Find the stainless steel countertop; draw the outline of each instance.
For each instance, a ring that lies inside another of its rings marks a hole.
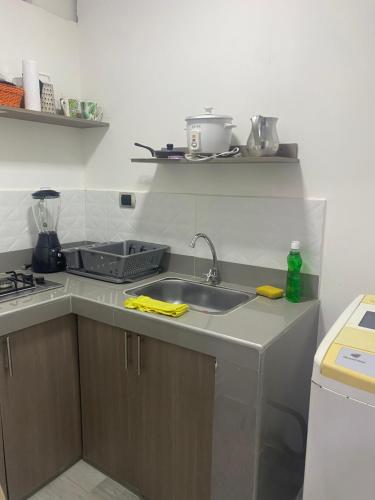
[[[65,287],[9,301],[0,304],[0,336],[70,313],[81,315],[135,332],[141,333],[207,353],[218,354],[214,343],[219,341],[231,344],[262,351],[273,342],[292,324],[313,307],[318,309],[319,300],[308,300],[295,305],[283,299],[272,300],[259,296],[255,299],[226,314],[220,315],[211,315],[191,310],[180,318],[170,318],[165,316],[140,312],[123,308],[123,302],[128,296],[126,290],[134,288],[135,284],[115,285],[87,278],[80,277],[65,273],[48,274],[48,279],[62,283]],[[137,282],[137,286],[166,277],[177,277],[199,282],[195,277],[168,272],[154,277]],[[227,283],[220,285],[253,293],[255,289]]]

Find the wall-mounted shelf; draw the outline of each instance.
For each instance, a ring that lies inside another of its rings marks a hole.
[[[21,108],[17,108],[2,106],[0,106],[0,118],[8,118],[12,119],[42,123],[50,125],[57,125],[76,128],[109,128],[109,123],[105,122],[66,117],[62,115],[58,115],[27,110]]]
[[[214,159],[204,162],[192,162],[185,159],[177,160],[173,159],[153,158],[132,158],[131,163],[158,164],[166,165],[169,164],[191,165],[204,164],[250,164],[254,165],[261,164],[299,164],[299,158],[291,158],[279,157],[273,156],[275,157],[250,157],[228,158],[220,158]]]
[[[255,157],[245,156],[230,158],[217,158],[209,160],[205,162],[192,162],[183,158],[178,160],[165,158],[131,158],[132,163],[157,164],[166,165],[171,164],[177,165],[218,164],[243,164],[243,165],[276,164],[292,165],[299,164],[298,153],[298,144],[280,144],[280,146],[276,156],[268,157]],[[246,152],[246,146],[240,146],[240,151]]]

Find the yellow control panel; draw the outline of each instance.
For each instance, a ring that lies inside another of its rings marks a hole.
[[[362,304],[368,304],[375,305],[375,295],[366,295],[362,301]]]
[[[366,295],[347,323],[341,330],[327,351],[321,365],[321,374],[342,383],[368,392],[375,393],[375,295]]]

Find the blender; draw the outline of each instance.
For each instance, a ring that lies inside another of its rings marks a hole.
[[[51,273],[65,270],[65,259],[61,252],[61,246],[56,231],[60,213],[61,204],[60,193],[51,189],[43,188],[31,195],[35,202],[32,208],[34,217],[39,233],[37,243],[33,251],[32,264],[32,268],[34,272],[43,273]]]

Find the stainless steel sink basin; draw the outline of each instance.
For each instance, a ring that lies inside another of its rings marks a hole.
[[[165,278],[149,284],[128,290],[126,293],[133,296],[146,295],[154,299],[160,300],[176,304],[185,303],[195,310],[211,314],[223,314],[255,298],[255,294],[250,294],[234,290],[221,287],[197,283],[177,278]]]

